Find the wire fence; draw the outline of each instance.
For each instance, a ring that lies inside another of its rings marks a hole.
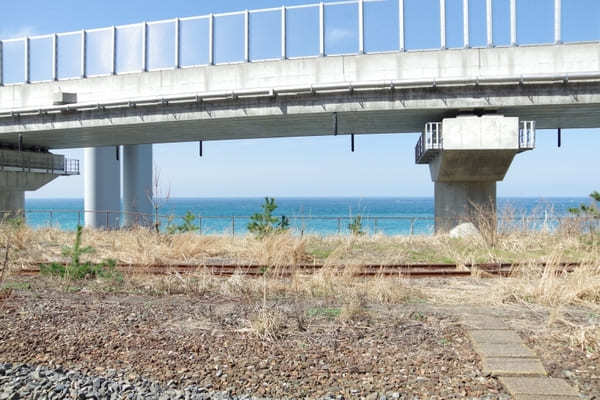
[[[79,210],[37,210],[24,210],[24,216],[28,225],[35,228],[48,227],[74,231],[78,225],[84,225],[86,218],[94,217],[97,225],[104,229],[118,229],[136,226],[144,226],[150,228],[157,228],[162,232],[179,232],[177,228],[185,225],[187,220],[187,230],[191,230],[199,234],[212,235],[230,235],[234,236],[249,234],[248,225],[251,221],[252,216],[234,215],[203,215],[199,214],[177,215],[158,215],[117,211]],[[354,233],[394,235],[430,235],[435,233],[436,217],[429,215],[387,216],[376,215],[330,216],[297,215],[285,217],[289,222],[289,228],[294,234],[349,235]],[[522,231],[555,231],[561,228],[581,231],[600,230],[600,218],[565,215],[556,215],[549,212],[545,212],[540,215],[497,216],[495,226],[499,232]],[[5,220],[14,214],[0,211],[0,215]],[[275,216],[279,221],[285,216]],[[438,217],[437,222],[443,221]]]

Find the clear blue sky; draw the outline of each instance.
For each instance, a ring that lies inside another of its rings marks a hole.
[[[433,196],[433,187],[427,167],[414,165],[414,150],[417,134],[360,135],[356,139],[356,152],[351,154],[349,136],[213,142],[204,143],[204,158],[199,158],[197,143],[154,145],[155,162],[160,170],[162,183],[171,187],[171,196],[179,197],[262,196]],[[4,1],[0,8],[0,38],[61,32],[204,14],[308,3],[308,0],[194,0],[129,0],[125,1],[24,0]],[[500,196],[585,196],[593,189],[598,189],[600,130],[563,131],[563,148],[556,148],[556,132],[538,132],[538,149],[517,156],[504,181],[498,187]],[[439,0],[406,0],[407,48],[439,48]],[[385,0],[366,5],[366,50],[394,50],[397,46],[397,0]],[[563,0],[563,36],[566,41],[600,40],[600,0]],[[553,38],[553,0],[518,0],[520,43],[552,42]],[[356,46],[356,6],[329,6],[327,10],[326,50],[330,53],[355,51]],[[316,22],[314,10],[297,10],[289,15],[290,54],[295,55],[315,53]],[[265,58],[279,54],[277,14],[253,15],[254,26],[264,28],[252,30],[252,57]],[[216,27],[217,61],[229,61],[240,57],[240,17],[218,19]],[[83,177],[58,179],[27,197],[83,197]],[[462,0],[447,0],[447,34],[449,47],[460,47],[462,43]],[[470,0],[471,43],[476,46],[485,43],[485,0]],[[508,0],[494,0],[494,39],[497,44],[506,44],[509,38],[508,21]],[[164,36],[167,26],[156,26],[149,35],[162,38],[160,47],[150,51],[150,63],[157,67],[164,63],[173,43]],[[196,50],[185,48],[182,57],[190,62],[202,61],[204,46],[200,41]],[[119,69],[135,68],[136,54],[123,47]],[[32,56],[32,73],[42,80],[49,69]],[[183,35],[200,35],[205,28],[199,23],[184,27]],[[60,45],[67,52],[77,48],[77,43],[66,37]],[[70,157],[83,159],[83,151],[75,149],[62,152]],[[31,43],[38,56],[43,59],[44,42]],[[74,67],[65,62],[58,67],[66,77]],[[93,67],[102,72],[102,57],[89,55],[96,60]],[[123,38],[132,40],[134,32],[123,31]],[[11,74],[11,66],[5,65],[5,74]],[[20,76],[18,66],[14,66],[14,76]]]

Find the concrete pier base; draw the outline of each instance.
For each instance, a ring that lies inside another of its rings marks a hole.
[[[488,181],[486,182],[435,182],[435,228],[436,232],[445,232],[464,222],[470,222],[480,229],[495,227],[496,211],[496,181]]]
[[[84,149],[84,199],[85,219],[85,226],[90,228],[101,229],[118,229],[120,226],[120,163],[117,159],[116,151],[116,147],[97,147]]]
[[[151,143],[142,145],[127,145],[123,146],[123,207],[125,227],[142,226],[152,226],[153,222],[152,215],[153,209],[152,205],[153,191],[153,152]]]
[[[25,192],[21,190],[2,190],[0,193],[0,222],[4,220],[20,216],[24,217],[23,213],[25,205]]]
[[[520,123],[518,118],[493,114],[481,116],[465,115],[426,124],[425,129],[415,149],[417,164],[429,164],[432,180],[435,184],[435,233],[448,232],[461,223],[470,222],[480,230],[492,231],[496,229],[496,182],[503,180],[516,154],[533,148],[535,144],[535,124],[531,122]]]

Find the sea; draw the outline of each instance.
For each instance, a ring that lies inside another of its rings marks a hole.
[[[419,198],[398,197],[332,198],[307,197],[303,198],[276,198],[277,209],[272,213],[279,218],[286,216],[293,233],[300,234],[334,235],[351,233],[349,226],[359,215],[361,230],[365,233],[391,235],[432,234],[434,230],[434,199],[429,197]],[[171,198],[160,202],[160,229],[182,224],[184,215],[191,213],[194,217],[193,223],[201,234],[243,235],[248,233],[247,226],[250,221],[250,216],[260,211],[265,198]],[[555,226],[559,218],[569,215],[569,209],[590,202],[590,198],[580,197],[542,198],[505,197],[498,199],[499,218],[512,221],[516,225],[536,229]],[[26,199],[26,223],[33,228],[53,227],[65,230],[75,230],[78,224],[84,224],[83,199]]]

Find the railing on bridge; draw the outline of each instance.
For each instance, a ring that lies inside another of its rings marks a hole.
[[[80,164],[79,160],[66,158],[62,159],[51,154],[48,154],[47,157],[31,157],[30,152],[22,152],[20,157],[15,157],[14,153],[9,157],[3,157],[0,153],[0,171],[32,172],[43,173],[47,173],[57,175],[80,175]],[[43,156],[45,154],[39,154]]]
[[[535,121],[521,121],[520,124],[521,124],[519,132],[519,148],[522,150],[530,150],[535,148],[536,136]]]
[[[408,42],[418,36],[431,36],[430,24],[420,24],[430,31],[417,36],[411,29],[419,14],[425,13],[431,18],[434,9],[439,9],[439,41],[431,44],[433,48],[445,49],[457,45],[450,42],[462,17],[462,47],[517,45],[517,11],[524,11],[524,21],[531,17],[531,10],[521,10],[522,0],[486,0],[484,8],[475,7],[472,0],[462,0],[462,11],[458,2],[448,3],[444,0],[366,0],[347,0],[313,4],[224,13],[69,32],[4,40],[0,40],[0,85],[82,78],[97,76],[227,63],[344,54],[359,54],[412,49]],[[540,9],[554,8],[553,39],[547,42],[561,43],[562,39],[562,0],[537,0],[536,7]],[[510,39],[496,40],[496,31],[510,31]],[[508,20],[494,21],[495,13]],[[475,40],[474,31],[481,31],[479,40]]]
[[[427,122],[424,131],[420,136],[415,149],[415,160],[417,164],[428,164],[443,147],[442,126],[442,122]]]

